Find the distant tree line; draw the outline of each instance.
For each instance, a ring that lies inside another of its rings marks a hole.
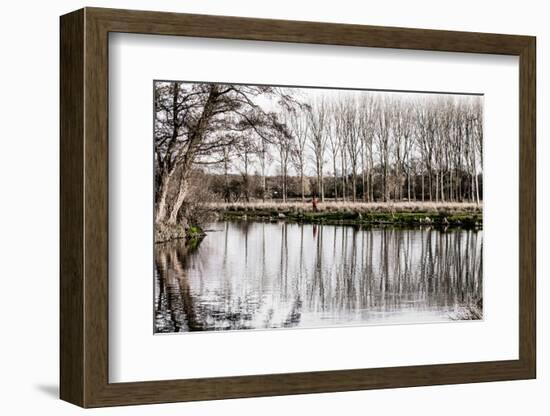
[[[155,212],[157,222],[175,222],[185,206],[192,179],[199,177],[218,199],[227,201],[275,198],[300,198],[304,200],[313,196],[344,201],[386,202],[400,200],[453,202],[466,201],[479,203],[482,199],[482,160],[483,128],[482,97],[476,96],[401,93],[386,93],[363,91],[319,91],[272,87],[173,82],[157,82],[155,86]]]

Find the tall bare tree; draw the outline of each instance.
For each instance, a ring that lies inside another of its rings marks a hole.
[[[335,201],[338,201],[338,177],[339,157],[342,144],[340,123],[341,125],[341,120],[338,109],[338,102],[334,101],[330,103],[330,110],[331,116],[329,117],[327,129],[328,135],[328,142],[327,144],[329,152],[331,156],[334,186],[334,197]],[[344,196],[344,188],[342,191],[342,199]]]
[[[433,201],[432,184],[432,180],[434,157],[435,135],[437,127],[436,109],[434,103],[429,100],[422,99],[416,101],[415,105],[416,109],[416,129],[417,127],[416,138],[421,160],[421,184],[422,182],[421,197],[423,202],[425,199],[425,178],[427,177],[428,181],[429,195],[429,200]]]
[[[358,107],[355,97],[350,96],[343,98],[340,102],[339,112],[341,119],[341,128],[345,141],[344,141],[346,149],[348,155],[349,165],[351,172],[352,199],[355,203],[357,195],[357,171],[361,153],[361,144],[359,130],[360,125],[359,122]]]
[[[275,136],[275,140],[274,144],[277,149],[281,175],[281,185],[283,202],[286,202],[288,190],[288,179],[289,165],[291,161],[291,157],[293,148],[293,137],[287,128],[286,119],[281,123],[277,123],[277,130]]]
[[[293,109],[287,112],[287,122],[294,140],[291,141],[291,160],[294,167],[300,178],[300,185],[302,202],[305,202],[305,178],[306,156],[306,145],[309,132],[308,131],[309,126],[306,118],[302,113]]]
[[[360,98],[359,107],[358,122],[359,126],[361,145],[362,183],[363,201],[371,201],[374,199],[373,192],[373,170],[374,166],[373,147],[373,142],[375,123],[374,115],[375,111],[375,99],[373,94],[366,93]]]
[[[469,160],[472,185],[472,201],[475,201],[478,205],[480,202],[479,182],[478,171],[478,165],[481,160],[483,134],[482,127],[482,118],[481,107],[479,104],[479,100],[470,100],[467,105],[466,110],[466,136],[469,146],[470,162]]]
[[[242,178],[242,187],[246,203],[250,201],[250,193],[251,189],[250,178],[250,170],[252,167],[253,159],[260,151],[258,140],[251,134],[243,135],[237,138],[234,145],[235,149],[235,156],[241,163],[238,164],[240,173]]]
[[[403,190],[405,179],[407,177],[407,197],[410,201],[410,173],[409,160],[412,149],[414,124],[414,110],[411,101],[394,101],[393,106],[394,146],[393,146],[395,157],[397,180],[399,199],[403,199]]]
[[[321,97],[313,102],[308,112],[309,136],[310,147],[313,153],[313,158],[315,165],[315,171],[317,179],[317,190],[320,195],[321,201],[324,201],[325,197],[324,192],[324,159],[326,151],[328,138],[327,131],[327,104],[324,97]]]
[[[389,198],[389,180],[390,158],[392,146],[391,138],[392,132],[392,109],[393,101],[391,97],[387,95],[383,95],[377,104],[376,111],[376,129],[375,131],[377,148],[379,156],[379,161],[382,173],[382,197],[384,202],[388,202]]]

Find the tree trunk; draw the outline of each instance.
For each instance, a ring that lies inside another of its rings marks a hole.
[[[429,201],[432,202],[433,200],[433,174],[431,168],[429,168],[428,171],[428,181]]]
[[[178,219],[178,214],[182,206],[186,196],[187,192],[187,179],[186,175],[182,173],[179,181],[177,195],[175,199],[167,221],[168,224],[176,224]]]
[[[439,173],[436,169],[435,174],[435,202],[439,202]]]
[[[346,200],[346,172],[345,155],[342,150],[341,156],[342,166],[342,199],[344,203]]]
[[[480,202],[479,193],[479,185],[477,171],[475,174],[475,181],[476,199],[476,203],[478,206]]]
[[[228,172],[227,151],[228,150],[224,149],[225,153],[224,162],[224,188],[225,186],[224,193],[224,198],[225,202],[229,203],[230,201],[229,179]]]
[[[365,177],[365,185],[366,189],[364,191],[364,200],[365,202],[369,202],[370,198],[370,185],[369,174],[366,174]]]
[[[320,197],[321,194],[321,181],[320,164],[318,159],[316,162],[317,180],[317,192]]]
[[[424,173],[422,173],[421,178],[421,186],[422,202],[426,201],[425,200],[425,184]]]
[[[413,181],[412,185],[413,199],[414,200],[416,201],[417,200],[416,185],[416,175],[413,174],[411,177]]]
[[[166,218],[168,209],[167,202],[167,197],[171,178],[172,174],[168,172],[161,176],[161,181],[159,185],[160,186],[159,199],[156,206],[155,218],[155,222],[162,222]]]
[[[354,170],[352,173],[352,198],[353,202],[356,202],[356,176],[355,167]]]
[[[365,172],[363,169],[362,176],[362,199],[365,203],[366,201],[366,194],[365,190],[366,184],[366,177]]]
[[[407,168],[407,173],[406,171],[407,179],[407,199],[410,203],[411,197],[411,192],[410,175],[410,170],[411,169]]]
[[[301,195],[302,203],[306,202],[305,201],[305,194],[304,177],[303,164],[302,162],[302,167],[300,170],[301,191]]]
[[[457,173],[457,179],[456,177],[457,187],[457,197],[459,202],[463,202],[463,192],[462,185],[463,187],[462,181],[463,183],[462,168],[462,167],[463,166],[459,165],[460,169]]]
[[[384,202],[388,202],[388,164],[386,163],[384,163]]]
[[[286,161],[282,171],[283,177],[283,198],[283,202],[286,202],[287,200],[287,172]]]
[[[325,202],[324,186],[323,169],[323,165],[321,161],[320,168],[320,175],[321,193],[321,202]]]
[[[399,185],[399,196],[401,202],[403,199],[404,184],[406,176],[405,168],[403,167],[401,171]]]
[[[265,201],[267,191],[266,186],[266,175],[265,171],[266,157],[265,143],[263,139],[262,140],[262,159],[261,163],[262,177],[262,201],[266,202]]]
[[[441,185],[440,183],[441,193],[441,201],[444,202],[445,202],[444,182],[444,173],[442,170],[440,177]]]
[[[374,176],[372,170],[372,163],[371,165],[371,169],[369,173],[370,191],[370,201],[373,202],[374,202],[375,199],[374,194]]]
[[[470,200],[473,204],[475,202],[474,191],[475,188],[474,177],[475,176],[472,172],[471,176],[470,193]]]
[[[451,168],[449,175],[449,197],[451,202],[454,202],[453,196],[454,198],[453,189],[453,169]]]
[[[244,160],[244,172],[243,183],[245,198],[245,200],[248,204],[249,200],[249,193],[248,172],[248,154],[246,150],[245,149]]]
[[[337,190],[338,186],[338,182],[336,166],[336,159],[337,158],[333,157],[333,168],[334,186],[334,198],[337,203],[338,199],[338,194]]]

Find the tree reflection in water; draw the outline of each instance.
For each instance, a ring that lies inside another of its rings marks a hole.
[[[446,321],[460,319],[476,319],[481,316],[482,300],[482,231],[466,230],[441,231],[427,227],[414,229],[363,229],[351,226],[245,222],[219,222],[196,249],[192,250],[181,241],[155,245],[155,332],[176,332],[296,327],[309,327]],[[473,317],[463,312],[472,307],[478,311]]]

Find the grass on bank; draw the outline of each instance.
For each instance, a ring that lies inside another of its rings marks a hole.
[[[482,213],[482,204],[478,205],[474,203],[444,202],[387,202],[389,203],[375,202],[328,201],[317,204],[317,212],[348,212],[371,213],[390,212],[401,213],[408,212],[412,213],[416,212],[437,213],[443,212],[448,214],[457,213]],[[313,212],[313,207],[311,202],[305,202],[297,201],[289,202],[267,201],[253,201],[251,202],[235,202],[231,203],[219,202],[210,203],[209,207],[215,210],[226,211],[262,211],[287,212]]]
[[[210,204],[210,209],[218,212],[223,217],[229,219],[243,219],[254,218],[264,220],[277,220],[284,219],[302,222],[314,222],[364,224],[390,224],[407,226],[426,225],[469,227],[480,227],[482,223],[482,205],[466,203],[401,202],[395,203],[336,202],[334,201],[319,203],[315,212],[311,203],[293,202],[258,202],[246,203],[216,203]]]

